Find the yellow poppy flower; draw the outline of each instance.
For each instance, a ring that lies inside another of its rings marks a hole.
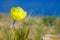
[[[11,15],[13,19],[17,20],[21,20],[25,18],[27,14],[21,7],[14,7],[12,8],[11,9]]]

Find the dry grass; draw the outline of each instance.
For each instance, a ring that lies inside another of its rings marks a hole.
[[[60,33],[60,19],[57,18],[55,21],[55,24],[53,25],[50,25],[46,26],[44,22],[43,24],[43,18],[38,17],[34,17],[33,19],[33,17],[29,18],[28,17],[21,21],[16,21],[14,25],[15,29],[12,27],[11,28],[13,20],[9,15],[2,15],[1,13],[0,18],[0,40],[40,40],[42,36],[43,35],[48,34],[52,34],[53,35],[54,34],[59,35]],[[53,27],[54,26],[54,29]]]

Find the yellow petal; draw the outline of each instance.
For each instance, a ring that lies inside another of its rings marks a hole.
[[[27,14],[22,8],[18,7],[15,7],[11,8],[11,14],[12,18],[16,20],[20,20],[24,19]]]

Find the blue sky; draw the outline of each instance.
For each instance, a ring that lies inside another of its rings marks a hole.
[[[54,15],[59,16],[60,14],[60,0],[0,0],[0,12],[7,13],[9,13],[11,8],[14,7],[20,6],[26,11],[30,14],[31,10],[32,11],[32,15],[40,15],[38,16],[43,15],[47,15],[51,16]]]

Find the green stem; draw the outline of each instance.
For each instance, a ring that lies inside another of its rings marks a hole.
[[[16,21],[17,20],[14,20],[12,25],[14,28],[15,29],[14,25]]]

